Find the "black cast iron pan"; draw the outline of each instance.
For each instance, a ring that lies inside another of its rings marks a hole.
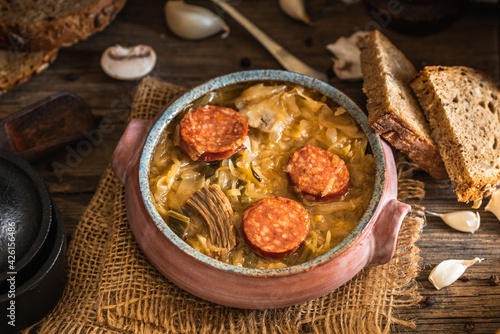
[[[46,186],[42,178],[34,168],[25,159],[33,161],[55,150],[84,137],[84,133],[94,127],[95,121],[87,104],[76,94],[69,92],[60,92],[44,99],[19,111],[0,121],[0,284],[12,273],[19,273],[28,268],[46,241],[53,218],[52,203]]]
[[[0,252],[0,282],[6,279],[10,274],[22,271],[35,256],[47,238],[48,233],[52,219],[52,206],[48,191],[42,178],[25,160],[9,152],[0,151]]]
[[[18,333],[23,329],[41,320],[57,304],[63,293],[67,276],[66,253],[66,242],[64,225],[58,207],[53,203],[53,218],[46,241],[35,258],[35,264],[30,266],[23,272],[13,276],[15,281],[5,281],[0,283],[0,315],[2,319],[0,323],[0,334]],[[15,318],[15,327],[8,323]],[[14,288],[15,296],[11,294]],[[15,288],[11,287],[14,282]],[[11,305],[14,300],[14,307]]]

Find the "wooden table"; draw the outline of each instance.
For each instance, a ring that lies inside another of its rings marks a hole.
[[[229,38],[223,39],[217,36],[197,41],[182,40],[172,35],[164,21],[163,2],[130,0],[114,23],[103,32],[60,52],[56,62],[45,72],[0,98],[0,119],[22,108],[57,91],[68,90],[75,92],[85,99],[96,116],[111,119],[114,129],[80,159],[71,158],[71,148],[63,149],[34,164],[47,183],[51,193],[61,211],[69,236],[74,230],[80,216],[93,195],[103,171],[107,167],[116,144],[124,130],[124,120],[130,108],[137,82],[124,82],[109,78],[102,71],[99,64],[101,54],[107,46],[117,43],[135,44],[144,43],[151,45],[157,52],[159,59],[154,75],[175,84],[189,87],[216,76],[246,69],[282,68],[266,50],[232,19],[225,17],[232,30]],[[452,230],[438,218],[430,217],[417,244],[421,248],[422,270],[417,279],[422,297],[434,297],[436,303],[430,307],[424,304],[405,309],[400,316],[416,319],[417,327],[414,331],[396,327],[397,331],[421,333],[463,333],[467,322],[475,323],[474,333],[493,333],[500,328],[500,286],[490,286],[489,279],[492,274],[500,275],[500,222],[490,212],[484,212],[484,203],[481,209],[481,228],[476,234],[466,234]],[[307,9],[315,24],[310,26],[291,19],[281,12],[276,1],[255,0],[233,2],[241,12],[296,56],[319,70],[331,73],[331,55],[324,46],[352,33],[358,28],[373,27],[375,20],[362,4],[346,5],[339,1],[312,0],[307,2]],[[469,4],[456,21],[444,30],[425,36],[410,36],[383,28],[383,32],[408,56],[419,70],[426,65],[464,65],[482,70],[499,83],[499,21],[495,14],[499,6]],[[427,279],[431,269],[441,261],[450,258],[468,259],[481,256],[485,261],[468,269],[471,278],[469,282],[458,281],[450,287],[437,291]],[[426,183],[426,198],[420,203],[430,211],[442,212],[471,208],[457,202],[453,192],[453,186],[449,180],[436,181],[422,172],[415,176]],[[367,103],[359,82],[343,82],[332,76],[330,83],[350,96],[363,107]],[[54,161],[67,166],[71,169],[58,176],[53,170]],[[250,58],[250,66],[243,68],[241,58]],[[206,1],[197,1],[213,8]]]

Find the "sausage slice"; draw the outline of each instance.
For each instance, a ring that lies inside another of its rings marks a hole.
[[[334,200],[345,193],[348,189],[350,175],[345,163],[341,158],[334,154],[318,147],[311,145],[306,145],[298,149],[292,153],[285,169],[292,184],[294,192],[308,200],[321,201],[330,201]]]
[[[310,219],[308,214],[302,205],[297,202],[287,198],[279,197],[267,197],[253,204],[244,212],[243,219],[243,233],[245,240],[251,249],[257,254],[263,257],[270,258],[284,258],[291,254],[300,247],[308,235],[310,227]]]
[[[246,119],[239,113],[231,108],[209,105],[205,105],[189,110],[183,117],[178,127],[179,135],[179,139],[178,144],[182,151],[196,161],[210,161],[221,160],[229,157],[238,151],[243,147],[243,142],[248,133],[248,125]]]

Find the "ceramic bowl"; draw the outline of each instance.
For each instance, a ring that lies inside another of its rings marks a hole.
[[[400,225],[410,207],[397,201],[397,174],[391,150],[369,127],[364,113],[353,101],[332,86],[313,78],[290,72],[274,70],[258,70],[234,73],[215,78],[190,90],[165,107],[153,120],[133,120],[128,126],[114,153],[112,164],[114,172],[125,184],[127,213],[131,229],[139,246],[155,267],[167,278],[185,291],[209,301],[226,306],[249,309],[264,309],[285,307],[309,301],[332,291],[345,283],[365,267],[384,264],[392,258]],[[223,263],[197,252],[170,230],[155,208],[149,188],[148,178],[150,160],[163,132],[174,117],[193,101],[207,93],[230,85],[268,80],[298,84],[319,92],[346,108],[366,134],[376,163],[376,171],[374,191],[368,207],[356,227],[339,245],[322,255],[302,264],[281,269],[259,269],[243,268]]]

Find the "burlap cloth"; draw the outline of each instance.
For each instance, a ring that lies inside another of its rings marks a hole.
[[[108,167],[92,200],[81,218],[68,249],[68,280],[62,300],[51,313],[37,325],[26,331],[29,333],[268,333],[389,333],[395,323],[408,328],[416,326],[412,319],[400,319],[397,310],[418,303],[421,299],[414,280],[419,270],[419,250],[414,243],[419,237],[424,222],[421,207],[413,205],[412,213],[405,218],[400,232],[395,257],[386,265],[365,269],[342,287],[327,295],[302,305],[272,310],[240,310],[212,304],[183,291],[167,280],[151,265],[137,245],[128,225],[124,201],[124,187]],[[145,78],[137,89],[131,113],[131,118],[151,118],[167,102],[182,92],[182,88],[151,78]],[[424,193],[423,183],[411,179],[413,166],[404,161],[398,164],[399,182],[399,199],[406,202],[421,199]]]

